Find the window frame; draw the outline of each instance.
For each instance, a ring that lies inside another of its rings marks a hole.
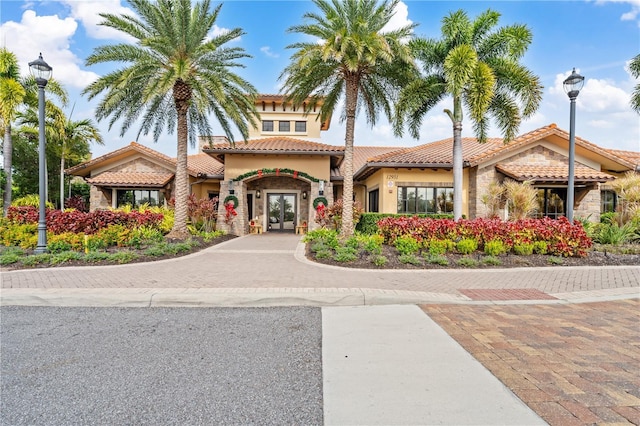
[[[262,120],[262,132],[274,132],[274,121],[272,120]],[[270,129],[267,128],[270,126]]]
[[[412,185],[398,186],[397,193],[397,214],[448,214],[453,212],[453,187],[433,186],[427,185],[423,186]],[[444,198],[440,202],[438,197],[444,194]],[[444,205],[443,209],[440,207]]]
[[[296,133],[306,133],[307,131],[307,123],[306,121],[302,121],[296,120],[295,123],[294,128]]]
[[[278,130],[280,132],[290,132],[291,130],[290,121],[279,121]],[[286,129],[283,128],[283,125],[285,125]]]

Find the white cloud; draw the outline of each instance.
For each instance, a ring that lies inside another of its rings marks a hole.
[[[69,17],[61,20],[57,15],[45,16],[37,16],[35,11],[27,10],[23,14],[20,22],[8,21],[0,26],[0,37],[8,49],[16,54],[23,74],[28,74],[28,63],[36,59],[39,53],[43,53],[43,58],[53,69],[53,76],[65,86],[83,88],[98,77],[95,73],[82,70],[80,67],[82,62],[70,49],[71,41],[77,29],[78,25],[74,19]]]
[[[384,26],[381,32],[383,33],[396,30],[412,24],[413,22],[408,19],[408,8],[406,4],[402,2],[399,2],[396,7],[395,12],[393,16],[389,22]]]
[[[623,111],[629,109],[630,94],[610,80],[587,78],[584,85],[579,94],[577,102],[581,109],[591,112],[605,112],[609,113]],[[563,81],[571,74],[568,72],[565,74],[557,74],[553,86],[549,88],[549,93],[557,98],[562,97],[565,101],[567,98],[563,86]]]
[[[125,14],[135,16],[135,14],[132,10],[121,5],[121,0],[102,0],[98,1],[84,0],[66,0],[62,2],[70,8],[72,17],[80,21],[85,29],[89,37],[97,39],[109,39],[118,40],[126,42],[135,42],[134,38],[122,32],[109,27],[98,25],[105,20],[98,14],[103,13],[108,13],[118,15]]]
[[[260,48],[260,51],[264,53],[267,57],[274,58],[278,58],[279,56],[280,55],[276,53],[271,51],[271,47],[269,46],[264,46]]]
[[[640,16],[640,0],[597,0],[595,4],[603,5],[609,3],[617,3],[630,4],[631,10],[622,14],[620,19],[624,21],[633,21],[638,20],[637,23],[640,28],[640,19],[638,19]]]

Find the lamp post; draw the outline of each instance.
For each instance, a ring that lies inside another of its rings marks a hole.
[[[37,254],[47,252],[46,219],[46,182],[45,159],[45,148],[46,144],[45,135],[45,102],[44,89],[48,82],[51,76],[52,68],[43,60],[41,52],[38,59],[28,64],[30,69],[31,75],[35,78],[38,88],[39,102],[38,100],[39,112],[39,211],[38,234],[37,245],[34,251]]]
[[[569,152],[568,182],[567,191],[567,209],[566,216],[569,222],[573,223],[573,214],[575,190],[574,184],[575,178],[575,106],[577,97],[584,84],[584,77],[575,72],[575,68],[574,67],[572,73],[568,78],[564,80],[563,85],[565,91],[569,97],[570,101],[570,129]]]

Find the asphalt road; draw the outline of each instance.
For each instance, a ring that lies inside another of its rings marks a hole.
[[[2,307],[0,311],[0,425],[133,424],[173,425],[230,424],[295,424],[318,425],[323,423],[321,338],[321,309],[301,307],[281,308],[84,308]]]

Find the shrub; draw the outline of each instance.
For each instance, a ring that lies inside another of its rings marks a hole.
[[[408,255],[417,253],[419,251],[420,247],[416,239],[410,236],[399,236],[394,242],[395,247],[401,255]]]
[[[431,240],[428,244],[428,251],[430,255],[435,256],[442,255],[453,249],[454,243],[450,240]]]
[[[478,242],[474,239],[467,238],[461,240],[456,244],[456,248],[459,253],[464,254],[470,254],[477,250],[478,246]]]
[[[113,261],[117,263],[122,264],[128,263],[137,258],[138,257],[135,253],[127,251],[120,251],[115,253],[111,254],[109,260]]]
[[[11,206],[20,207],[29,206],[34,208],[39,209],[40,201],[39,194],[29,194],[22,197],[12,200]],[[46,201],[45,206],[49,209],[54,209],[55,207],[52,202]]]
[[[619,245],[631,241],[635,238],[636,228],[635,224],[633,222],[629,222],[620,227],[616,221],[612,223],[604,223],[598,224],[596,229],[594,232],[596,241],[603,244]]]
[[[504,254],[509,250],[505,243],[501,240],[496,239],[486,242],[484,246],[484,251],[487,255],[492,256],[496,256]]]
[[[502,264],[502,261],[498,258],[494,256],[490,255],[489,256],[485,256],[482,260],[482,264],[497,266]]]
[[[47,233],[47,248],[49,252],[54,253],[64,252],[69,250],[80,251],[84,248],[84,235],[68,232],[60,234],[55,234]]]
[[[325,259],[330,258],[333,254],[332,250],[328,249],[323,249],[316,252],[316,258],[319,259]]]
[[[527,181],[521,183],[516,181],[508,180],[503,183],[505,196],[509,207],[510,218],[513,220],[517,220],[524,219],[536,209],[537,205],[537,190],[531,186],[531,182]]]
[[[46,264],[50,263],[52,255],[49,253],[41,253],[27,256],[22,259],[21,263],[25,266],[34,266],[40,264]]]
[[[533,244],[533,251],[538,254],[545,255],[548,253],[548,246],[546,242],[544,241],[535,241]]]
[[[74,251],[64,251],[59,253],[53,254],[51,255],[50,262],[52,265],[56,265],[68,262],[82,259],[83,256],[79,253]]]
[[[7,265],[12,264],[17,262],[23,257],[22,255],[15,252],[11,252],[7,253],[5,252],[0,255],[0,265]]]
[[[533,244],[525,243],[522,243],[518,244],[514,244],[513,248],[514,252],[516,255],[520,255],[527,256],[533,254],[534,249],[534,245]]]
[[[350,247],[357,250],[360,246],[360,242],[358,238],[356,236],[352,236],[345,241],[344,245],[348,247]]]
[[[468,257],[463,257],[456,262],[458,266],[459,265],[465,267],[477,267],[479,262],[472,258]]]
[[[546,259],[548,263],[556,265],[560,265],[564,262],[562,258],[557,256],[550,256]]]
[[[499,211],[503,203],[503,198],[505,190],[504,186],[499,183],[494,181],[489,184],[487,188],[487,192],[481,196],[481,202],[486,206],[487,210],[487,217],[492,218],[497,218],[499,215]]]
[[[363,242],[364,250],[371,254],[382,254],[383,237],[377,234],[374,235],[360,235],[359,239],[360,238]]]
[[[448,260],[445,256],[439,255],[433,255],[429,254],[424,256],[426,261],[431,264],[435,264],[443,266],[445,266],[449,265],[449,261]]]
[[[407,253],[405,254],[401,254],[398,258],[401,263],[406,264],[410,264],[418,266],[422,264],[420,260],[415,254],[411,253]]]
[[[356,250],[350,247],[339,247],[335,249],[335,254],[333,257],[334,260],[338,262],[349,262],[354,261],[357,257]]]
[[[327,207],[325,214],[326,220],[328,223],[333,225],[334,229],[338,230],[341,228],[342,220],[343,200],[344,199],[340,198],[331,205]],[[358,201],[354,201],[352,209],[353,211],[353,221],[354,227],[359,221],[360,217],[364,211],[361,205]]]
[[[386,218],[415,217],[420,218],[443,219],[452,219],[454,215],[448,214],[419,214],[415,215],[399,214],[384,213],[364,212],[361,216],[356,226],[356,231],[366,235],[379,234],[380,230],[378,223],[381,219]]]
[[[380,267],[385,265],[388,261],[388,260],[385,256],[378,254],[373,254],[369,259],[373,264]]]
[[[84,260],[87,262],[92,263],[107,260],[111,257],[111,254],[110,254],[106,252],[90,252],[86,254],[85,253]]]
[[[322,241],[327,247],[334,249],[339,246],[338,233],[334,230],[323,228],[310,231],[304,236],[303,241],[308,242]]]

